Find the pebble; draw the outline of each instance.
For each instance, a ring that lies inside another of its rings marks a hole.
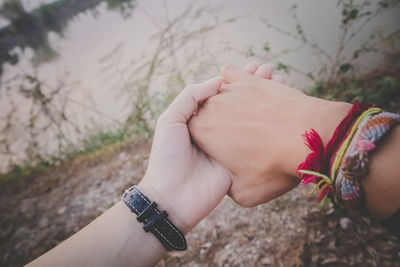
[[[44,217],[40,219],[39,222],[39,227],[43,228],[48,226],[49,222],[49,219],[46,217]]]
[[[63,207],[59,208],[57,212],[59,213],[57,214],[61,214],[60,215],[64,213],[67,209],[67,207],[65,206],[61,206]]]
[[[271,256],[267,256],[265,257],[261,260],[261,264],[266,265],[273,265],[275,261],[273,257]]]
[[[349,218],[343,217],[345,218],[341,218],[339,222],[340,226],[343,230],[347,230],[351,224],[351,220]]]

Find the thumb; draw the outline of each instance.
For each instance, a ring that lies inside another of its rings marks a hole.
[[[159,121],[170,123],[186,123],[197,109],[199,104],[207,99],[212,96],[217,94],[221,86],[222,82],[221,77],[217,77],[203,83],[190,85],[183,89],[182,91],[174,100],[159,118]]]

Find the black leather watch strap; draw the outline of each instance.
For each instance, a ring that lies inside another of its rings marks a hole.
[[[181,251],[186,250],[187,247],[186,240],[183,234],[167,217],[168,215],[166,211],[161,211],[157,208],[157,204],[155,202],[151,202],[135,185],[125,191],[122,200],[129,208],[134,213],[137,215],[137,220],[144,224],[144,231],[153,233],[167,250],[176,250]]]

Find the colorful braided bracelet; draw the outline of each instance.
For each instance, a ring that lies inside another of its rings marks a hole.
[[[400,122],[400,115],[387,112],[383,112],[378,114],[366,117],[359,127],[353,139],[347,149],[335,182],[335,194],[340,204],[352,212],[361,214],[366,213],[364,206],[364,192],[360,181],[367,175],[369,164],[369,156],[382,138],[394,126]]]
[[[318,134],[313,130],[305,135],[306,141],[306,145],[312,149],[305,162],[299,165],[298,172],[304,184],[312,182],[316,184],[315,190],[319,190],[320,194],[317,200],[323,204],[329,199],[333,200],[335,203],[345,207],[352,211],[359,213],[364,213],[363,202],[363,191],[360,180],[367,175],[368,167],[368,156],[382,137],[395,125],[400,122],[400,115],[392,113],[383,112],[378,108],[367,105],[355,103],[349,113],[342,121],[337,128],[332,138],[324,148]],[[314,144],[320,142],[318,146]],[[336,148],[331,147],[336,144]]]
[[[325,148],[321,138],[314,129],[304,134],[305,142],[306,144],[312,151],[307,157],[305,161],[298,166],[298,174],[301,179],[303,184],[313,183],[317,185],[314,190],[319,190],[319,194],[317,201],[324,205],[329,199],[334,199],[335,195],[333,192],[334,188],[333,184],[335,172],[337,171],[339,158],[344,155],[343,151],[336,152],[344,143],[349,142],[348,139],[351,138],[355,131],[353,124],[359,124],[360,117],[364,116],[365,112],[369,113],[371,106],[366,104],[354,103],[351,109],[335,130],[333,135],[326,145]],[[331,166],[332,158],[335,158],[332,164],[332,169]],[[336,153],[336,159],[334,156]]]

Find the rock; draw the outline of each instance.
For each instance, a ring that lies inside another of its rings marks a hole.
[[[199,255],[200,253],[200,259],[201,261],[205,261],[209,252],[211,247],[212,247],[213,243],[211,242],[206,242],[208,243],[204,243],[201,247]]]
[[[208,243],[204,243],[202,246],[202,248],[209,248],[214,244],[211,242],[206,242]]]
[[[273,238],[269,237],[268,236],[265,240],[267,244],[271,244],[273,242]]]
[[[49,222],[49,219],[46,217],[44,217],[40,219],[39,222],[39,227],[43,228],[48,226]]]
[[[125,152],[121,152],[123,153],[120,153],[119,158],[119,160],[123,160],[125,157],[126,156]]]
[[[347,230],[351,224],[351,220],[349,218],[343,217],[345,218],[341,218],[339,222],[340,226],[343,230]]]
[[[319,255],[313,255],[311,258],[311,260],[313,264],[317,264],[317,263],[319,259]]]
[[[328,210],[326,211],[326,215],[330,215],[334,213],[335,210],[334,210],[333,206],[330,206]]]
[[[57,210],[57,213],[61,215],[62,214],[67,210],[67,207],[65,206],[63,206]]]
[[[30,234],[30,231],[24,227],[20,227],[22,228],[18,228],[14,234],[15,237],[19,239],[22,239]]]
[[[273,256],[268,256],[264,257],[261,261],[262,266],[263,265],[268,265],[266,266],[273,265],[275,262],[275,260]]]
[[[336,250],[335,240],[334,242],[333,240],[329,242],[328,247],[330,250]]]

